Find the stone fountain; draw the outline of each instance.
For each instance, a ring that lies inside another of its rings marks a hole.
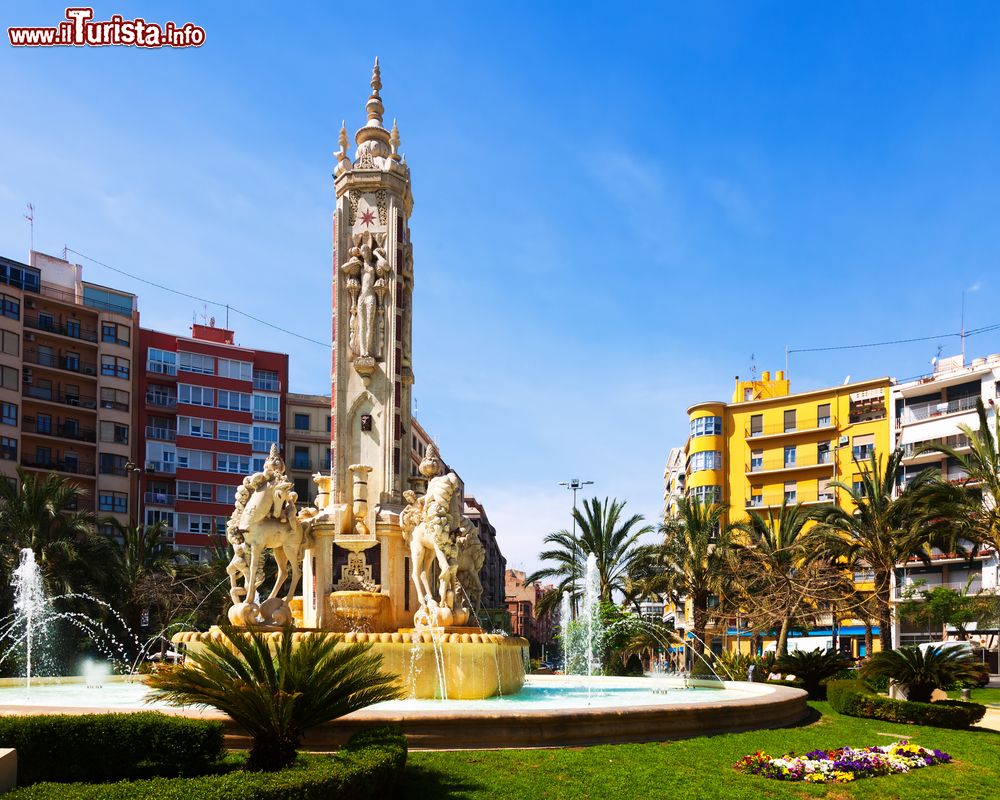
[[[447,468],[433,444],[419,461],[411,451],[412,321],[413,257],[408,224],[413,202],[409,167],[399,150],[399,130],[383,128],[380,69],[376,60],[366,107],[367,121],[355,134],[356,151],[351,159],[346,126],[341,129],[334,178],[337,202],[334,218],[332,387],[330,472],[313,476],[318,490],[314,505],[302,509],[276,445],[261,471],[246,477],[237,492],[226,536],[234,552],[229,566],[231,606],[226,613],[232,625],[275,633],[290,624],[299,636],[323,630],[349,641],[369,641],[383,657],[384,668],[399,675],[411,697],[475,699],[516,692],[523,686],[525,639],[487,633],[472,622],[482,590],[477,574],[484,554],[474,526],[463,514],[463,486],[458,476]],[[279,574],[269,593],[260,599],[264,557],[270,551],[276,560]],[[178,634],[173,641],[190,648],[220,632]]]

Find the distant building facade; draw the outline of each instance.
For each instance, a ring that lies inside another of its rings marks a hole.
[[[526,583],[526,572],[507,568],[505,575],[506,604],[511,617],[511,633],[529,639],[531,656],[538,657],[548,653],[555,640],[555,634],[559,627],[558,609],[545,614],[537,614],[537,605],[547,593],[555,591],[553,587],[543,587],[536,583]]]
[[[481,603],[484,609],[491,610],[500,609],[505,606],[506,594],[506,560],[498,545],[495,527],[491,524],[483,506],[474,496],[465,496],[465,514],[476,527],[481,542],[485,551],[485,559],[480,572],[480,581],[483,587],[483,593]]]
[[[317,487],[311,476],[316,473],[328,474],[330,470],[331,442],[331,416],[329,395],[288,393],[285,432],[286,445],[285,458],[289,476],[293,479],[300,504],[311,504],[317,493]]]

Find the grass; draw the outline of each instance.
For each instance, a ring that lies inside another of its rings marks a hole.
[[[1000,706],[1000,688],[991,688],[974,688],[971,692],[971,698],[973,702],[981,703],[988,706],[993,705]],[[948,693],[949,697],[955,699],[961,699],[961,690],[955,690]]]
[[[659,743],[559,749],[449,752],[411,752],[396,795],[411,800],[442,798],[498,800],[502,798],[569,800],[655,800],[659,798],[746,800],[761,798],[807,798],[891,800],[938,800],[942,798],[992,798],[1000,792],[1000,733],[985,730],[953,731],[840,716],[826,703],[811,703],[814,719],[796,728],[750,732]],[[792,751],[803,753],[819,747],[858,746],[889,743],[896,738],[907,738],[926,747],[936,747],[954,755],[955,763],[922,769],[907,775],[865,779],[849,784],[809,785],[778,782],[735,772],[731,765],[743,755],[760,749],[777,756]]]

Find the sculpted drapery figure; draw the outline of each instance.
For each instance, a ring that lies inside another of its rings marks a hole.
[[[349,345],[355,361],[375,360],[382,357],[382,335],[384,328],[383,314],[385,305],[385,294],[388,288],[387,279],[392,272],[384,251],[385,233],[364,232],[353,236],[353,245],[349,252],[349,257],[340,270],[345,276],[345,287],[350,296],[351,311]]]
[[[429,479],[426,493],[420,498],[411,489],[403,493],[407,503],[400,516],[400,525],[411,556],[411,579],[421,603],[413,621],[416,626],[464,626],[483,591],[477,575],[482,562],[477,551],[483,551],[475,527],[461,512],[460,481],[455,473],[444,473],[436,446],[431,443],[419,468],[422,475]],[[430,578],[435,564],[438,572],[436,591]],[[471,569],[475,570],[474,578],[469,574]]]

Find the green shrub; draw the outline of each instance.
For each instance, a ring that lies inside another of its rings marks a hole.
[[[934,690],[950,686],[966,680],[975,680],[978,676],[977,666],[968,653],[956,648],[946,648],[930,647],[922,650],[914,645],[895,650],[879,652],[871,656],[862,667],[863,676],[886,677],[902,686],[913,701],[929,703]]]
[[[15,791],[7,796],[12,800],[370,800],[392,796],[394,785],[405,764],[407,752],[405,739],[399,729],[386,727],[357,733],[338,753],[330,755],[300,755],[291,767],[275,772],[255,772],[237,770],[222,774],[188,778],[162,778],[110,784],[68,784],[40,783]]]
[[[796,681],[801,681],[804,689],[808,692],[811,699],[822,699],[825,693],[822,687],[823,682],[838,674],[852,664],[851,659],[842,653],[832,650],[823,651],[819,650],[805,651],[800,650],[788,653],[776,659],[774,666],[775,670],[783,674],[791,674],[795,676]]]
[[[18,783],[23,786],[39,781],[68,782],[82,780],[103,781],[155,776],[193,775],[203,772],[223,755],[223,725],[219,722],[191,719],[154,712],[116,714],[11,716],[0,717],[0,747],[14,747],[18,756]]]
[[[863,682],[855,680],[846,681],[830,681],[827,686],[827,697],[834,710],[845,715],[883,720],[892,722],[907,723],[958,729],[966,728],[978,722],[985,715],[986,707],[980,704],[957,701],[943,701],[931,703],[898,700],[871,693]]]

